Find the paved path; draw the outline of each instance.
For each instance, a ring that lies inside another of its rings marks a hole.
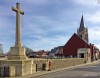
[[[100,61],[98,61],[98,63],[86,65],[74,68],[65,70],[59,72],[55,72],[50,74],[43,75],[38,77],[30,77],[33,78],[100,78]]]

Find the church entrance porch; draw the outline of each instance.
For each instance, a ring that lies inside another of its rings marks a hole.
[[[87,62],[91,62],[91,53],[89,48],[79,48],[77,52],[77,57],[80,58],[85,58]]]

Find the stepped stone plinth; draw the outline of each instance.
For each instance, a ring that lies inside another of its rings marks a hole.
[[[27,58],[25,54],[25,48],[21,47],[11,47],[10,49],[10,53],[8,57],[9,60],[26,60]]]

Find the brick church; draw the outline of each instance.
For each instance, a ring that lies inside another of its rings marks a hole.
[[[93,44],[89,43],[88,33],[88,29],[86,26],[85,28],[83,15],[82,16],[79,28],[77,29],[77,33],[74,33],[72,36],[64,46],[63,49],[63,53],[65,57],[77,57],[84,58],[88,55],[85,55],[88,54],[89,58],[90,56],[91,60],[94,60],[99,59],[99,49],[95,46]],[[87,52],[89,53],[86,53]]]

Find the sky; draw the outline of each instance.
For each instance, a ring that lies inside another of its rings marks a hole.
[[[50,50],[54,48],[54,47],[61,46],[65,45],[65,44],[70,38],[73,34],[77,32],[77,28],[79,27],[81,18],[83,13],[85,24],[85,25],[88,29],[89,37],[89,42],[96,45],[99,49],[100,47],[100,1],[98,0],[0,0],[0,43],[3,44],[3,49],[5,53],[10,51],[10,47],[13,47],[15,44],[15,36],[16,18],[16,13],[10,9],[13,7],[16,7],[16,3],[19,2],[21,10],[26,14],[22,15],[21,16],[21,35],[22,45],[24,45],[34,50],[34,51],[43,50]]]

